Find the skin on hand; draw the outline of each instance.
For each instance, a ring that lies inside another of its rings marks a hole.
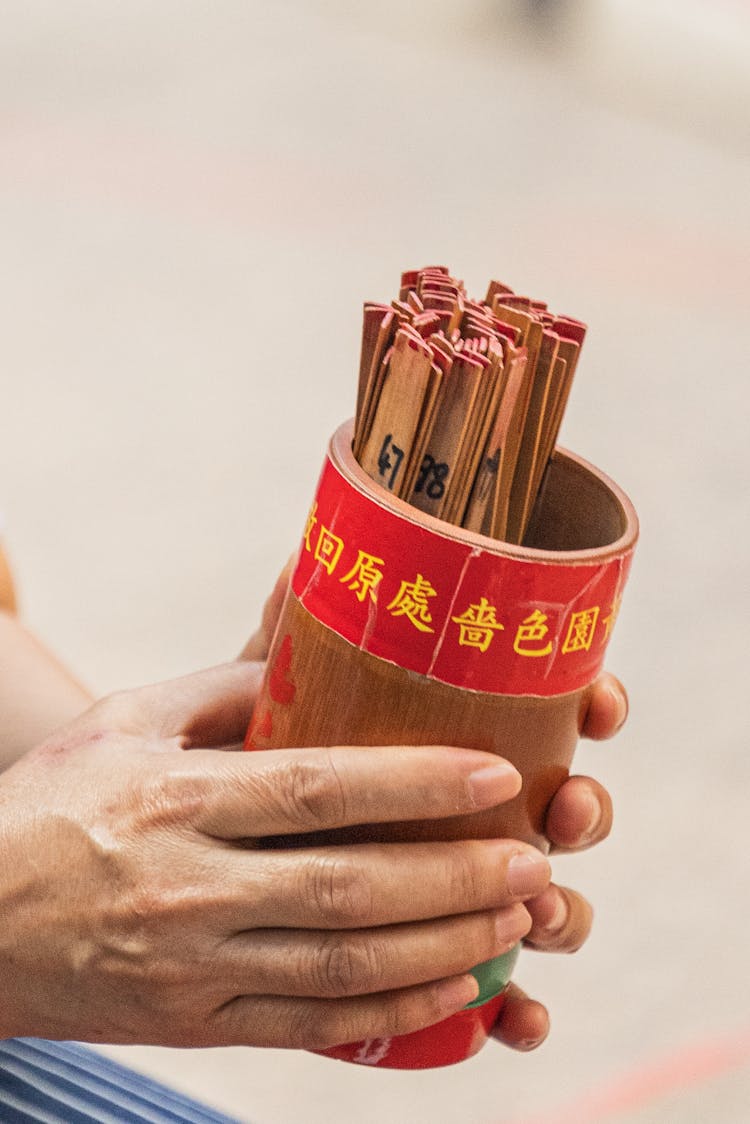
[[[499,759],[489,758],[490,773],[469,787],[467,778],[487,755],[445,748],[276,751],[262,755],[222,754],[221,749],[238,748],[264,671],[259,663],[242,662],[163,686],[116,696],[97,705],[0,777],[0,917],[1,1036],[27,1034],[88,1040],[193,1045],[236,1043],[322,1047],[346,1040],[404,1033],[461,1009],[477,992],[467,970],[524,937],[537,949],[569,951],[583,943],[590,925],[590,908],[577,893],[550,885],[546,860],[524,865],[526,882],[509,885],[510,858],[534,849],[507,841],[450,845],[452,857],[418,847],[304,848],[293,854],[263,850],[271,837],[378,819],[438,816],[502,802],[514,795],[520,782],[513,769],[493,775]],[[604,839],[611,823],[611,801],[598,782],[581,777],[568,779],[550,804],[546,829],[554,850],[578,850]],[[512,985],[495,1036],[515,1048],[532,1049],[548,1032],[547,1011]],[[600,738],[611,735],[627,713],[625,695],[617,681],[603,676],[591,689],[580,723],[583,735]],[[281,578],[268,606],[262,628],[243,655],[263,659],[284,596],[286,577]],[[390,802],[395,759],[406,769],[402,788],[411,790],[409,807]],[[87,704],[81,689],[56,720]],[[436,898],[422,892],[432,880],[440,888]],[[450,793],[449,809],[442,809],[439,793]],[[429,754],[430,786],[419,788],[426,774]]]
[[[564,782],[550,803],[545,822],[545,830],[553,853],[582,851],[604,840],[610,832],[613,818],[612,801],[606,789],[592,777],[574,776]],[[594,913],[584,897],[570,889],[551,884],[542,894],[525,904],[533,923],[525,939],[527,945],[541,951],[576,952],[589,936]],[[511,984],[493,1035],[507,1046],[528,1051],[540,1045],[549,1033],[549,1015],[543,1004],[529,998],[517,985]],[[598,740],[610,738],[622,727],[628,715],[628,701],[625,689],[618,679],[608,673],[602,673],[584,698],[580,724],[582,736]]]
[[[606,789],[592,777],[571,776],[561,785],[549,805],[545,825],[551,853],[570,853],[587,849],[604,840],[610,832],[613,818],[612,801]],[[532,923],[523,943],[539,951],[575,952],[588,938],[593,918],[591,906],[579,893],[551,883],[541,895],[524,903]],[[579,724],[581,736],[600,741],[611,737],[624,725],[628,712],[628,698],[622,683],[610,673],[602,673],[583,696]],[[530,1050],[541,1044],[550,1030],[547,1009],[540,1003],[527,997],[517,985],[511,984],[498,1022],[492,1032],[498,1040],[515,1049]],[[293,556],[286,565],[265,605],[261,625],[241,654],[242,659],[265,661],[295,563]]]
[[[322,1049],[345,1041],[407,1033],[457,1012],[478,993],[470,967],[507,950],[528,932],[532,921],[523,903],[544,893],[549,885],[549,861],[531,846],[508,840],[273,849],[272,839],[363,823],[464,813],[501,803],[517,794],[521,780],[513,767],[488,753],[444,747],[386,747],[280,750],[257,754],[220,752],[239,743],[247,725],[260,671],[257,664],[237,662],[171,683],[116,695],[97,704],[0,776],[0,844],[4,859],[0,882],[0,1035],[191,1046],[239,1044]]]

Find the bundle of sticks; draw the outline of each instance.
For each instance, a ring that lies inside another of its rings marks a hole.
[[[463,283],[453,278],[445,266],[433,266],[403,273],[398,297],[391,305],[365,303],[353,453],[364,470],[379,484],[417,508],[454,524],[512,543],[521,544],[560,426],[586,327],[578,320],[550,313],[545,303],[518,295],[502,282],[491,280],[484,302],[469,299]]]

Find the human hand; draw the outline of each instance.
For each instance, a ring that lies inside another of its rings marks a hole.
[[[604,840],[611,830],[613,816],[612,801],[606,789],[592,777],[571,776],[558,789],[547,810],[545,829],[552,853],[582,851]],[[586,899],[575,891],[552,883],[541,895],[525,903],[533,924],[523,943],[539,951],[576,952],[589,936],[594,913]],[[519,1050],[532,1050],[543,1042],[549,1031],[549,1017],[546,1009],[540,1002],[530,999],[516,984],[510,983],[505,1003],[493,1032],[494,1037],[506,1045]],[[585,699],[580,721],[581,736],[601,741],[612,736],[624,725],[628,711],[627,693],[619,680],[604,672],[595,681]]]
[[[612,801],[606,789],[592,777],[571,776],[561,785],[549,805],[544,828],[553,853],[582,851],[604,840],[611,830],[613,816]],[[524,903],[531,918],[531,927],[523,942],[538,951],[575,952],[588,938],[593,918],[591,906],[583,896],[570,889],[551,884],[541,895]],[[549,1014],[543,1004],[529,998],[516,984],[510,984],[506,1001],[493,1033],[498,1040],[515,1049],[530,1050],[541,1044],[549,1031]],[[613,675],[602,673],[584,696],[579,725],[582,736],[596,740],[603,740],[612,736],[621,728],[627,718],[628,704],[625,688]],[[294,565],[293,556],[279,577],[263,611],[261,625],[243,650],[242,658],[263,661],[267,656]]]
[[[504,802],[517,794],[521,781],[514,768],[487,753],[441,747],[389,747],[280,750],[257,754],[223,753],[244,735],[260,673],[258,664],[237,662],[189,678],[105,698],[0,776],[0,990],[0,1036],[32,1035],[93,1041],[191,1046],[240,1044],[321,1049],[346,1041],[408,1033],[457,1012],[478,994],[470,967],[506,951],[526,933],[531,923],[523,902],[542,893],[550,881],[548,860],[528,844],[504,840],[272,849],[273,838],[358,824],[461,814]]]
[[[240,659],[263,662],[267,659],[273,638],[281,613],[285,597],[292,577],[297,555],[293,554],[288,560],[275,582],[273,589],[264,604],[259,625],[245,645],[239,656]]]

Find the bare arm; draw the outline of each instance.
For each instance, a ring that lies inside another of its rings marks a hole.
[[[91,704],[92,697],[61,664],[9,611],[0,610],[0,770],[5,769],[28,750],[42,741],[54,730],[77,716]]]

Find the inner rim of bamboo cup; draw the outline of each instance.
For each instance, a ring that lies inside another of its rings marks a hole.
[[[559,447],[555,449],[530,521],[524,545],[509,544],[448,523],[420,511],[389,492],[370,478],[362,469],[352,454],[354,422],[350,420],[339,427],[331,439],[330,450],[332,461],[349,483],[370,500],[408,522],[421,526],[443,537],[499,555],[539,562],[589,565],[628,553],[635,545],[638,535],[638,519],[632,503],[623,491],[604,473],[575,454]]]

